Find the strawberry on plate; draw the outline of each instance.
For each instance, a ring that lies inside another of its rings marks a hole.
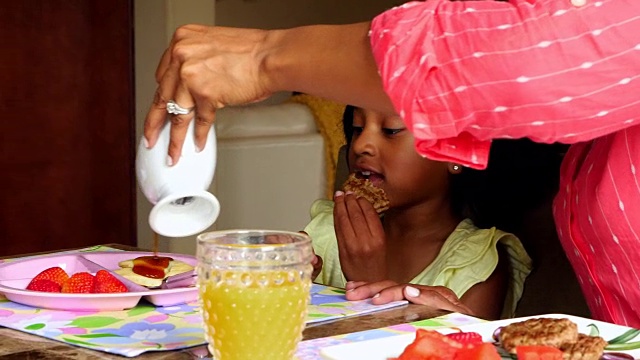
[[[434,359],[443,360],[451,360],[454,358],[456,351],[462,346],[458,343],[434,330],[417,329],[415,341],[407,346],[401,355],[396,359],[401,360],[430,360]]]
[[[61,286],[55,282],[47,279],[32,279],[26,288],[27,290],[45,292],[53,292],[57,293],[61,292]]]
[[[537,345],[521,345],[516,347],[517,358],[525,360],[563,360],[563,352],[559,349],[551,346]]]
[[[94,293],[119,293],[128,292],[128,288],[119,280],[106,270],[99,270],[95,276],[95,280],[92,291]]]
[[[477,345],[483,343],[483,340],[481,334],[474,332],[457,332],[453,333],[446,334],[447,337],[458,342],[463,345]]]
[[[496,347],[491,343],[479,343],[481,344],[470,345],[457,351],[455,355],[454,360],[501,360],[501,357],[497,351]]]
[[[94,276],[87,272],[80,272],[72,275],[67,282],[64,283],[61,290],[62,293],[91,293],[94,286],[95,280]]]
[[[415,340],[405,348],[402,354],[397,358],[392,360],[500,360],[500,356],[492,343],[484,343],[480,334],[472,332],[461,332],[444,335],[434,330],[417,329]]]
[[[65,282],[69,279],[69,275],[61,267],[52,267],[45,270],[36,275],[31,281],[32,282],[39,280],[48,280],[58,284],[59,287],[62,287]],[[26,287],[29,289],[29,286]]]

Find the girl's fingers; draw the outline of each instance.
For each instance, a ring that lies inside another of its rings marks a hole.
[[[365,284],[367,283],[363,281],[348,281],[345,286],[345,290],[348,291],[349,291]]]
[[[398,284],[393,281],[389,280],[383,280],[385,281],[380,281],[366,284],[355,287],[347,292],[346,296],[348,300],[362,300],[372,298],[379,293],[384,289],[392,288]],[[401,290],[398,294],[402,295]],[[378,299],[376,298],[374,301]],[[402,299],[402,297],[399,298]]]
[[[355,239],[355,233],[351,223],[345,201],[345,194],[341,191],[337,191],[334,196],[334,224],[338,245],[339,251],[343,252],[343,253],[347,251],[346,245],[350,240],[348,239]]]
[[[446,288],[440,287],[422,287],[409,285],[403,286],[403,294],[406,299],[415,304],[426,305],[437,309],[468,314],[472,314],[472,311],[458,299],[452,291]]]
[[[358,202],[362,211],[366,224],[367,229],[369,236],[373,239],[380,239],[385,238],[384,227],[383,229],[382,223],[379,216],[374,207],[370,202],[363,198],[359,198]]]

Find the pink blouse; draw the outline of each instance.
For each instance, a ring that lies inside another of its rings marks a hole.
[[[594,318],[640,328],[640,249],[640,183],[636,171],[640,166],[640,96],[640,0],[512,0],[508,2],[428,0],[408,3],[379,15],[372,24],[369,38],[387,93],[415,136],[417,151],[431,159],[456,162],[474,168],[486,168],[491,138],[527,138],[540,142],[574,143],[565,158],[561,175],[561,190],[553,205],[560,239],[578,277]]]

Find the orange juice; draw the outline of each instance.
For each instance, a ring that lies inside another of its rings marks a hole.
[[[212,270],[209,279],[199,279],[199,286],[206,334],[216,360],[289,360],[293,358],[305,324],[311,284],[309,278],[300,278],[300,271],[268,270],[240,271],[235,272],[230,270],[218,271]]]

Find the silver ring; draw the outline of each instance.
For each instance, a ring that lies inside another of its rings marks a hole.
[[[177,104],[174,100],[169,100],[166,105],[166,109],[169,114],[178,115],[184,115],[188,114],[194,109],[193,107],[189,108],[184,108]]]

